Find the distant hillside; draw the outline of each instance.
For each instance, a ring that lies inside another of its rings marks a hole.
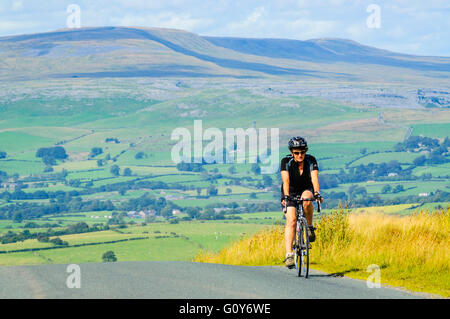
[[[385,50],[381,50],[373,47],[362,45],[354,41],[343,39],[317,39],[304,41],[281,39],[257,39],[225,37],[203,37],[203,38],[216,45],[243,53],[276,58],[282,58],[306,61],[331,63],[340,62],[374,64],[422,70],[450,71],[450,58],[424,57],[396,53]]]
[[[110,27],[98,27],[70,30],[60,30],[53,32],[3,37],[0,38],[0,80],[27,80],[84,77],[90,78],[107,77],[217,77],[246,78],[275,77],[330,79],[342,79],[348,81],[355,81],[363,79],[373,81],[376,73],[383,78],[387,73],[391,77],[402,80],[402,69],[417,72],[408,76],[423,76],[444,77],[441,73],[450,71],[450,58],[440,57],[422,57],[399,54],[362,45],[352,41],[340,39],[324,39],[303,41],[276,39],[257,39],[202,37],[182,30],[154,28]],[[422,71],[438,72],[431,75]]]

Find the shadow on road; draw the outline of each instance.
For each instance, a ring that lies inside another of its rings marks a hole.
[[[333,273],[327,274],[309,274],[309,277],[344,277],[345,274],[352,272],[361,271],[362,269],[357,268],[354,268],[340,272]]]

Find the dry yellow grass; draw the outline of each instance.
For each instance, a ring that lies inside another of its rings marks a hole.
[[[250,237],[247,237],[222,250],[218,254],[203,250],[195,257],[195,261],[199,262],[218,263],[234,265],[280,265],[280,256],[284,256],[284,244],[281,242],[284,241],[284,230],[280,227],[274,227],[270,229],[261,231]]]
[[[365,279],[369,276],[366,268],[373,263],[381,267],[381,283],[403,287],[412,290],[439,294],[446,297],[450,297],[450,207],[443,210],[417,212],[410,216],[396,216],[377,213],[346,213],[344,209],[339,209],[326,216],[321,216],[317,222],[316,240],[311,251],[311,267],[317,269],[329,272],[343,274],[350,277]],[[195,261],[239,265],[281,265],[284,257],[284,227],[273,227],[272,229],[264,231],[235,243],[216,254],[203,251],[196,256]]]

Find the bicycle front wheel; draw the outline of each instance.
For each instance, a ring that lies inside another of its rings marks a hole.
[[[306,222],[302,220],[301,222],[299,236],[299,251],[298,255],[299,260],[298,261],[299,265],[298,270],[298,276],[303,276],[308,279],[309,269],[309,245],[308,227]]]

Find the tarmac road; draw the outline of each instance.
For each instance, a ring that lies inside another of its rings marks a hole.
[[[49,298],[54,299],[85,298],[112,298],[189,299],[238,299],[331,298],[370,299],[397,298],[421,298],[425,296],[388,287],[368,288],[366,281],[334,276],[325,273],[312,270],[308,279],[297,277],[295,271],[279,266],[263,266],[255,267],[168,261],[147,261],[141,262],[93,263],[80,264],[80,288],[68,288],[66,282],[68,277],[73,278],[73,273],[67,272],[67,265],[7,266],[0,267],[0,298]]]

